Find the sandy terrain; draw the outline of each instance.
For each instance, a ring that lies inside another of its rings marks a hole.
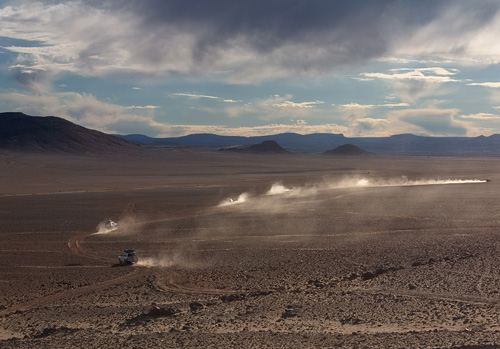
[[[500,158],[377,157],[356,158],[291,155],[254,155],[182,149],[114,157],[83,157],[0,154],[0,348],[212,347],[239,348],[319,347],[386,348],[418,347],[495,348],[500,342]],[[116,256],[129,247],[136,250],[141,260],[135,266],[120,267]],[[98,232],[98,225],[108,218],[118,222],[118,230]]]

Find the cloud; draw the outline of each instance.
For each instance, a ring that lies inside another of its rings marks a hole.
[[[388,103],[380,105],[378,106],[385,107],[393,108],[398,107],[407,107],[411,104],[402,102],[400,103]]]
[[[324,102],[318,100],[314,101],[296,102],[292,101],[293,96],[288,94],[284,96],[279,95],[275,95],[264,98],[256,99],[253,100],[244,104],[231,106],[225,108],[225,113],[230,117],[238,117],[244,115],[251,115],[263,120],[268,120],[284,118],[307,118],[317,114],[318,109],[316,107],[323,104]]]
[[[448,70],[443,68],[436,67],[432,68],[420,68],[410,69],[406,68],[392,69],[389,71],[392,73],[363,73],[359,75],[365,79],[376,79],[374,78],[389,80],[407,81],[411,80],[416,81],[420,81],[434,83],[456,82],[460,81],[452,78],[450,76],[457,74],[458,70]]]
[[[470,83],[466,85],[473,86],[482,86],[492,88],[500,88],[500,82],[485,82],[481,83]]]
[[[500,119],[500,115],[497,115],[489,113],[476,113],[478,114],[460,115],[459,118],[464,119],[487,120],[491,120]]]
[[[168,124],[156,121],[154,113],[157,108],[139,108],[133,109],[99,101],[93,95],[70,92],[56,93],[49,96],[17,93],[0,93],[0,104],[5,105],[15,103],[24,106],[18,110],[30,115],[54,115],[59,116],[86,127],[113,134],[124,134],[139,133],[155,137],[172,137],[198,133],[212,133],[222,135],[256,136],[290,132],[302,134],[319,133],[341,133],[349,137],[372,136],[388,136],[400,133],[410,133],[437,136],[477,135],[487,133],[493,133],[493,130],[475,128],[471,123],[455,120],[458,109],[441,109],[435,108],[403,110],[394,110],[389,113],[387,118],[380,118],[368,117],[366,113],[370,108],[352,109],[346,109],[352,111],[361,111],[360,113],[346,118],[347,124],[328,123],[316,125],[309,124],[303,119],[295,119],[291,124],[283,123],[272,123],[258,126],[238,127],[229,127],[222,125],[196,125]],[[494,119],[492,114],[478,114],[477,115],[459,116],[460,119],[483,120]],[[286,97],[274,96],[265,105],[272,107],[276,99],[287,100]],[[310,111],[310,108],[293,108],[291,110]],[[274,109],[284,109],[278,107]],[[134,113],[129,112],[134,109]]]
[[[348,135],[352,136],[361,137],[368,135],[372,137],[381,136],[386,136],[392,134],[393,130],[389,121],[385,119],[367,118],[359,118],[351,122],[349,126],[350,130]]]
[[[485,132],[485,129],[479,129],[474,124],[461,120],[456,120],[459,109],[440,109],[436,107],[434,108],[392,110],[383,117],[372,117],[368,116],[367,109],[348,109],[344,115],[348,123],[348,131],[344,134],[349,137],[385,137],[397,134],[409,133],[418,135],[435,136],[464,136],[468,135],[475,136]]]
[[[375,105],[363,105],[356,103],[352,102],[348,104],[341,105],[341,107],[348,110],[355,109],[370,109],[375,107]]]
[[[374,108],[380,108],[408,107],[408,103],[395,103],[375,105],[364,105],[352,102],[348,104],[340,105],[339,108],[342,114],[342,118],[346,121],[349,127],[348,136],[362,137],[365,136],[387,136],[396,133],[400,133],[398,129],[393,126],[386,118],[382,118],[368,117]]]
[[[197,133],[212,133],[222,135],[238,135],[242,136],[265,135],[287,132],[291,132],[303,134],[316,133],[344,133],[348,131],[346,127],[332,123],[319,125],[309,125],[303,120],[298,120],[291,124],[272,124],[248,127],[229,127],[222,125],[197,125],[167,124],[156,121],[153,114],[157,107],[153,106],[133,107],[125,107],[100,101],[90,94],[66,92],[64,93],[54,93],[50,96],[44,95],[35,95],[19,93],[0,93],[0,104],[5,105],[12,103],[18,104],[24,107],[16,109],[29,115],[53,115],[61,117],[85,127],[113,134],[126,134],[139,133],[155,137],[174,137]],[[132,109],[136,113],[129,113]]]
[[[369,109],[379,107],[395,108],[396,107],[407,107],[410,105],[407,103],[390,103],[374,105],[363,105],[356,103],[352,102],[348,104],[341,105],[342,108],[347,109]]]
[[[406,32],[406,37],[401,36],[399,42],[394,42],[393,55],[397,57],[430,58],[439,59],[443,61],[467,64],[473,63],[494,64],[499,62],[500,46],[497,42],[497,36],[500,29],[499,5],[498,1],[489,1],[473,2],[461,0],[453,2],[433,2],[438,9],[439,15],[420,24],[412,33]],[[431,3],[423,2],[426,8]]]
[[[451,77],[459,72],[457,69],[446,69],[439,67],[432,67],[430,68],[406,68],[392,69],[385,73],[378,72],[372,73],[361,73],[359,76],[363,82],[372,79],[379,79],[387,81],[389,85],[393,90],[393,94],[397,96],[402,100],[406,102],[414,102],[424,97],[447,93],[441,86],[444,83],[457,82],[461,81]],[[359,77],[353,77],[356,79]]]
[[[213,96],[207,95],[198,94],[190,93],[174,93],[170,95],[173,96],[179,96],[186,97],[194,99],[202,99],[200,98],[211,99],[220,100],[221,98]]]
[[[274,104],[274,106],[282,108],[313,108],[315,104],[316,105],[325,103],[322,101],[302,102],[296,103],[298,102],[296,102],[291,101],[287,100],[285,101],[280,103]]]
[[[220,0],[205,2],[181,0],[152,0],[145,3],[110,0],[104,2],[93,1],[9,2],[10,6],[0,8],[1,36],[24,40],[37,40],[43,44],[38,47],[24,47],[11,45],[7,49],[26,58],[18,67],[57,72],[68,71],[87,76],[102,76],[107,74],[131,72],[159,76],[169,76],[176,74],[197,76],[201,74],[233,83],[251,83],[295,75],[321,76],[340,67],[345,67],[383,57],[421,55],[460,59],[465,51],[470,57],[488,56],[490,60],[499,61],[500,45],[495,44],[500,27],[498,19],[498,2],[485,0],[479,5],[462,0],[433,2],[397,2],[390,0],[382,0],[375,3],[361,0],[343,1],[327,1],[308,3],[301,0],[277,1],[256,0],[251,2]]]
[[[112,104],[99,101],[93,95],[82,93],[67,92],[63,93],[54,93],[49,96],[45,95],[35,95],[19,93],[4,93],[0,94],[0,104],[4,105],[8,105],[12,103],[23,106],[16,109],[29,115],[52,115],[62,117],[82,126],[108,133],[120,133],[125,130],[129,133],[142,133],[154,136],[167,129],[167,125],[156,122],[152,113],[154,109],[148,108],[135,108],[144,113],[130,113],[127,108]]]
[[[147,106],[129,106],[124,108],[127,109],[158,109],[162,107],[150,105],[145,105]]]
[[[191,93],[173,93],[169,96],[176,97],[186,97],[190,99],[196,100],[203,99],[208,99],[220,101],[226,103],[234,103],[239,102],[231,99],[227,99],[215,96],[201,94]]]
[[[393,111],[389,114],[389,120],[392,122],[407,124],[405,126],[407,130],[411,131],[410,133],[434,136],[466,136],[470,131],[470,127],[466,123],[455,120],[455,115],[460,111],[457,109],[446,109],[430,108],[428,109],[413,109]]]

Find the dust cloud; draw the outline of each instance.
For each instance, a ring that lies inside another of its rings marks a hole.
[[[386,187],[421,186],[438,185],[461,184],[473,184],[486,183],[488,180],[474,179],[423,179],[411,180],[404,176],[403,177],[387,179],[359,177],[350,177],[334,180],[325,180],[319,183],[307,185],[299,187],[286,187],[280,182],[275,182],[265,194],[250,197],[247,193],[242,193],[235,202],[231,199],[223,201],[218,207],[244,203],[252,204],[262,204],[266,201],[266,197],[273,196],[280,196],[289,198],[310,197],[329,190],[342,189],[369,188]]]
[[[171,267],[194,268],[201,267],[202,265],[201,261],[197,258],[190,256],[190,252],[187,248],[181,249],[175,250],[171,250],[167,253],[166,251],[155,256],[139,256],[139,261],[135,264],[139,266],[150,267],[157,267],[166,268]]]
[[[246,202],[249,198],[250,197],[248,193],[244,192],[245,193],[240,194],[236,200],[232,199],[233,198],[228,198],[222,201],[218,206],[220,207],[227,206],[235,204],[240,204]]]
[[[355,193],[363,195],[363,188],[443,185],[480,184],[488,181],[477,179],[410,179],[406,177],[390,178],[372,178],[360,176],[352,176],[335,179],[327,179],[314,183],[301,186],[288,186],[280,182],[273,183],[268,190],[258,193],[245,191],[235,199],[225,199],[216,206],[211,206],[207,210],[189,218],[189,228],[184,228],[193,241],[202,236],[208,239],[229,236],[238,236],[238,232],[249,231],[259,234],[263,230],[268,230],[280,236],[294,231],[294,236],[306,236],[322,229],[322,221],[315,218],[313,212],[320,209],[323,200],[339,198]],[[174,249],[169,248],[168,252],[159,251],[152,255],[146,250],[139,254],[138,266],[167,268],[172,267],[195,268],[210,263],[194,243],[186,241],[177,241]],[[176,230],[168,223],[170,219],[143,220],[131,215],[125,215],[116,221],[118,227],[110,229],[107,220],[98,225],[96,234],[109,234],[115,236],[122,234],[142,234],[147,224],[163,224],[162,239]],[[349,229],[361,219],[364,225],[368,219],[358,215],[354,218],[342,211],[344,221],[339,220],[333,230]]]
[[[176,265],[175,261],[170,257],[166,255],[165,256],[157,257],[140,257],[136,265],[140,266],[149,267],[171,267]]]
[[[376,187],[399,186],[410,186],[433,185],[460,184],[482,183],[486,183],[486,180],[472,179],[430,179],[410,180],[404,176],[399,178],[385,179],[354,178],[347,178],[342,180],[337,183],[327,183],[327,187],[328,189],[364,187]]]
[[[97,231],[90,235],[97,235],[108,234],[119,235],[132,234],[140,230],[141,222],[138,218],[134,216],[126,215],[115,221],[108,219],[100,222],[96,228]]]
[[[274,183],[271,187],[266,194],[267,195],[273,195],[282,194],[288,192],[289,192],[295,189],[294,187],[288,187],[290,188],[285,187],[282,183]]]

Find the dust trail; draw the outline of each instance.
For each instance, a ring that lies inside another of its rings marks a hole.
[[[236,204],[240,204],[246,202],[249,198],[249,194],[245,192],[241,194],[240,194],[238,198],[235,200],[234,200],[231,198],[226,199],[221,202],[218,206],[221,207]]]
[[[97,230],[98,231],[90,235],[95,235],[106,234],[110,233],[118,229],[117,223],[114,222],[110,220],[107,220],[100,222],[96,228]],[[109,223],[111,222],[115,223],[113,224]]]
[[[488,182],[490,180],[472,179],[423,179],[411,180],[405,176],[398,178],[391,178],[387,179],[359,177],[348,177],[337,180],[326,180],[320,183],[312,184],[299,187],[286,187],[280,182],[273,183],[271,187],[265,194],[251,197],[246,193],[242,193],[236,201],[229,199],[220,203],[218,207],[244,203],[263,203],[266,196],[280,196],[291,198],[310,197],[327,190],[341,189],[360,188],[392,187],[403,186],[419,186],[438,185],[461,184],[475,184]]]
[[[203,263],[193,256],[189,256],[189,251],[183,249],[181,250],[175,250],[171,251],[167,254],[166,252],[159,255],[155,257],[143,257],[139,256],[139,261],[135,264],[139,266],[150,267],[175,267],[179,266],[185,268],[192,268],[201,267]]]
[[[488,180],[472,179],[428,179],[410,180],[405,176],[399,178],[383,179],[372,179],[360,177],[361,178],[347,178],[343,179],[338,182],[325,182],[325,189],[337,189],[363,187],[377,187],[400,186],[410,186],[433,185],[459,184],[482,183],[486,183]],[[320,184],[319,188],[321,188]]]
[[[267,195],[273,195],[282,194],[293,190],[296,188],[290,187],[286,188],[283,184],[279,183],[274,183],[271,188],[270,188],[266,194]]]
[[[150,257],[141,257],[137,263],[135,264],[139,266],[150,267],[171,267],[175,265],[176,263],[171,259],[167,257],[158,258]]]
[[[119,234],[123,235],[127,234],[131,234],[138,231],[140,229],[141,223],[136,217],[128,216],[124,216],[115,222],[109,219],[100,222],[96,228],[97,231],[90,235],[115,234]]]

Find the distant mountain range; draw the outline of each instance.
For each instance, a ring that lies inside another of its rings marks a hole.
[[[407,134],[376,138],[370,137],[347,138],[341,134],[314,134],[304,135],[289,133],[255,137],[223,136],[211,134],[197,134],[172,138],[153,138],[138,134],[124,135],[110,135],[80,126],[61,118],[50,116],[46,117],[30,116],[20,113],[0,113],[0,149],[15,151],[36,152],[91,153],[125,151],[154,147],[175,147],[182,146],[222,148],[244,153],[284,153],[288,152],[305,153],[324,153],[331,150],[330,154],[357,155],[368,153],[408,155],[479,156],[500,156],[500,135],[472,137],[426,137]],[[348,145],[340,150],[334,149]]]
[[[496,134],[488,137],[483,136],[475,137],[428,137],[404,134],[387,137],[360,137],[348,138],[341,134],[315,134],[303,135],[292,133],[283,133],[274,135],[250,137],[230,136],[223,136],[211,134],[195,134],[181,137],[165,138],[152,138],[142,135],[133,134],[120,137],[139,144],[150,145],[177,146],[181,145],[211,147],[227,147],[257,144],[270,140],[276,141],[282,147],[292,152],[311,153],[323,153],[346,144],[350,144],[372,153],[406,155],[416,155],[489,156],[500,155],[500,135]]]

